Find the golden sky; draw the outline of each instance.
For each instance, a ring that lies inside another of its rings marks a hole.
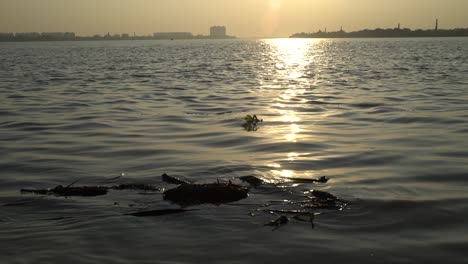
[[[228,34],[240,37],[286,37],[297,32],[313,32],[326,27],[329,31],[337,30],[342,26],[347,31],[379,27],[384,28],[395,27],[399,21],[403,27],[418,28],[433,28],[435,18],[439,18],[441,28],[468,27],[468,0],[0,0],[0,32],[43,32],[70,31],[82,35],[104,34],[108,32],[144,35],[166,31],[187,31],[196,34],[208,34],[208,28],[213,25],[227,25]]]

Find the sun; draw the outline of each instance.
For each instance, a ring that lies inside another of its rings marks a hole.
[[[271,9],[277,10],[281,8],[282,4],[282,0],[270,0],[269,3]]]

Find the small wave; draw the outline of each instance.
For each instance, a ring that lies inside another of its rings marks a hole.
[[[358,108],[362,108],[366,109],[369,108],[373,108],[383,106],[383,104],[378,103],[364,102],[363,103],[351,104],[351,106]]]
[[[61,130],[67,130],[67,131],[71,130],[75,131],[84,130],[105,129],[115,128],[114,127],[114,126],[107,124],[99,122],[81,122],[79,123],[72,124],[57,126],[53,128]]]
[[[151,74],[131,74],[131,77],[140,78],[149,78],[154,76]]]
[[[36,122],[13,122],[2,126],[5,128],[12,129],[16,129],[24,131],[43,131],[47,130],[51,128],[51,124],[42,123]]]

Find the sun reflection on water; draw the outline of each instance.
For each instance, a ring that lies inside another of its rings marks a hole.
[[[275,87],[280,91],[276,99],[271,106],[271,110],[279,116],[277,120],[271,120],[281,123],[275,128],[270,130],[271,135],[277,141],[296,143],[301,141],[305,137],[301,134],[304,130],[300,114],[296,109],[301,107],[305,107],[306,99],[302,97],[310,87],[311,78],[307,78],[308,69],[313,61],[312,53],[316,40],[292,39],[274,39],[265,41],[270,47],[270,53],[268,57],[273,58],[272,62],[276,69],[274,73],[271,77]],[[295,170],[281,169],[281,165],[272,167],[271,173],[273,178],[292,178],[299,174]],[[292,162],[300,157],[302,153],[290,152],[284,160]]]

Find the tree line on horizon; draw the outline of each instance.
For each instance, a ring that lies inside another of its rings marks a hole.
[[[388,37],[468,37],[468,28],[442,29],[429,29],[425,30],[421,29],[412,30],[408,28],[391,28],[387,29],[377,28],[372,30],[370,29],[366,29],[358,31],[351,32],[347,32],[341,29],[341,30],[333,32],[320,31],[313,33],[296,33],[290,36],[290,38],[365,38]]]

